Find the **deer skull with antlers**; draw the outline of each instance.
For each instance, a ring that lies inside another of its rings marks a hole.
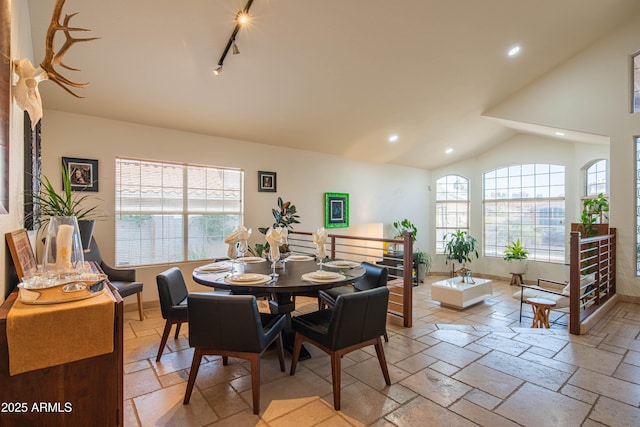
[[[42,117],[42,103],[37,84],[44,80],[51,80],[75,97],[83,98],[72,91],[69,87],[78,88],[86,87],[89,83],[76,83],[64,77],[53,67],[58,65],[69,70],[78,71],[78,69],[67,66],[62,62],[62,58],[74,43],[91,41],[99,38],[74,38],[70,33],[76,31],[90,31],[84,28],[70,27],[69,20],[78,13],[66,14],[61,25],[60,21],[65,0],[57,0],[53,12],[52,18],[46,34],[45,56],[39,67],[35,68],[29,60],[25,58],[14,61],[14,70],[19,79],[13,87],[14,97],[19,107],[28,112],[33,128]],[[57,31],[62,31],[65,36],[65,42],[56,54],[54,47],[54,38]]]

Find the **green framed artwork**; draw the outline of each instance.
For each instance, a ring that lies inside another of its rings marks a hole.
[[[349,193],[325,193],[325,228],[342,228],[349,227]]]

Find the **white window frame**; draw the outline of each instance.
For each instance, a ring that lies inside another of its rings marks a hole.
[[[187,262],[209,259],[225,253],[224,237],[244,221],[244,172],[240,169],[226,168],[173,162],[124,158],[116,158],[115,196],[116,266],[146,265]]]
[[[631,113],[640,113],[640,51],[632,56],[631,65],[632,81],[631,104]]]
[[[436,254],[444,254],[444,242],[443,237],[457,230],[469,231],[470,199],[470,180],[462,175],[450,174],[441,177],[436,180],[436,237],[435,241],[436,245]],[[467,190],[461,191],[459,187],[462,184]]]
[[[555,263],[564,263],[566,247],[566,203],[565,199],[566,183],[566,167],[562,165],[544,164],[520,164],[494,169],[483,174],[483,219],[484,225],[483,244],[483,255],[489,257],[502,257],[506,245],[519,238],[524,246],[529,252],[529,259]]]
[[[636,243],[636,276],[640,276],[640,136],[634,137],[636,149]]]
[[[609,161],[606,159],[599,159],[589,163],[585,169],[585,197],[588,198],[596,197],[601,193],[605,196],[609,194]]]

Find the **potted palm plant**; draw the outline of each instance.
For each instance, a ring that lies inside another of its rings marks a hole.
[[[508,263],[509,272],[512,274],[524,274],[526,270],[526,264],[529,252],[522,245],[519,237],[516,241],[512,241],[511,244],[507,245],[503,254],[503,259],[507,261]]]
[[[431,266],[431,261],[432,263],[431,257],[428,253],[418,250],[417,250],[416,254],[417,270],[416,275],[417,273],[417,279],[419,283],[423,283],[425,278],[429,271]]]
[[[446,261],[452,260],[452,275],[455,270],[453,261],[455,261],[462,265],[461,272],[466,273],[466,263],[472,261],[472,256],[479,257],[476,247],[476,239],[463,230],[457,230],[452,233],[447,233],[444,237]],[[464,282],[465,276],[464,274],[459,274],[462,278],[462,282]]]
[[[32,200],[32,204],[36,205],[36,211],[33,223],[41,229],[45,227],[53,217],[76,217],[80,231],[83,249],[88,249],[94,229],[97,205],[93,205],[89,203],[90,196],[86,194],[81,196],[72,193],[70,176],[66,167],[62,167],[62,192],[58,193],[49,179],[45,176],[38,178],[40,190],[38,193],[28,193]]]

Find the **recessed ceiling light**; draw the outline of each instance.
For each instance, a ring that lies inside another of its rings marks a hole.
[[[512,57],[517,55],[520,52],[521,48],[521,47],[516,45],[511,48],[510,49],[508,52],[508,56]]]
[[[453,148],[449,148],[445,150],[446,155],[447,154],[451,154],[454,150]]]
[[[388,141],[392,143],[397,142],[399,138],[397,134],[393,134],[389,136]]]
[[[556,131],[555,134],[557,136],[561,136],[559,137],[565,136],[565,133],[564,132]]]

